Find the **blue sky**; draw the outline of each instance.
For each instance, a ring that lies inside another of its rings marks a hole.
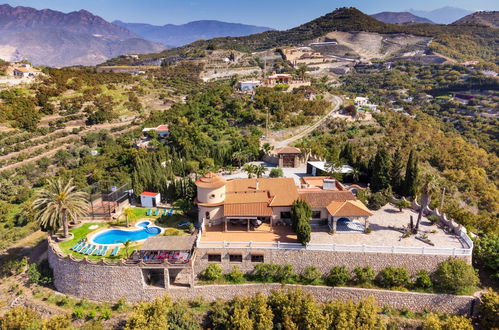
[[[310,0],[306,1],[300,0],[14,0],[5,2],[15,7],[19,5],[33,7],[39,9],[48,8],[65,12],[85,9],[110,21],[118,19],[127,22],[139,22],[160,25],[169,23],[174,24],[180,24],[195,20],[209,19],[258,25],[281,29],[290,28],[332,11],[337,7],[351,6],[359,9],[366,13],[371,14],[382,11],[402,11],[411,8],[419,10],[431,10],[446,6],[451,6],[471,10],[498,10],[497,0],[439,0],[415,0],[411,1],[403,0]]]

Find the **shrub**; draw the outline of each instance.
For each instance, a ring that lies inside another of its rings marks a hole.
[[[126,298],[124,297],[122,297],[117,300],[118,301],[114,304],[113,309],[114,310],[120,312],[124,311],[125,310],[127,305],[126,304]]]
[[[219,279],[223,274],[223,270],[221,266],[217,264],[210,264],[205,270],[201,272],[201,277],[203,280],[212,281]]]
[[[227,278],[230,282],[235,283],[241,283],[245,281],[245,274],[242,272],[240,270],[237,266],[234,266],[232,271],[226,275]]]
[[[405,268],[397,267],[388,267],[383,269],[379,272],[377,280],[380,285],[384,287],[395,287],[393,286],[401,287],[405,287],[409,283],[410,277],[408,272]]]
[[[463,316],[448,316],[441,319],[438,315],[431,313],[427,315],[423,323],[423,330],[472,330],[473,328],[472,323],[471,325],[471,320]]]
[[[414,283],[417,288],[421,288],[425,289],[427,288],[431,288],[433,285],[431,278],[429,274],[426,270],[419,270],[416,275],[415,283]]]
[[[370,284],[375,278],[375,273],[371,266],[362,267],[358,266],[354,269],[355,278],[355,282],[358,284]]]
[[[78,307],[74,309],[72,314],[73,318],[79,319],[83,319],[85,316],[85,312],[83,308],[79,307]]]
[[[306,284],[319,284],[321,279],[321,275],[317,267],[311,266],[307,266],[304,270],[300,277],[302,282]]]
[[[0,317],[0,329],[5,330],[30,329],[35,329],[39,327],[39,322],[41,319],[40,315],[35,311],[26,307],[16,306],[8,311],[7,313]]]
[[[401,213],[403,209],[411,206],[411,203],[406,200],[402,199],[397,201],[396,200],[395,205],[398,208]]]
[[[461,259],[450,259],[439,264],[437,271],[434,274],[434,282],[438,288],[444,291],[457,294],[468,294],[478,285],[479,281],[477,274],[473,267]]]
[[[351,281],[352,277],[351,272],[344,266],[336,266],[331,269],[331,270],[329,274],[325,279],[327,284],[331,286],[339,286],[344,285],[348,282]]]
[[[38,264],[34,263],[29,265],[27,271],[28,276],[29,274],[29,279],[31,283],[39,284],[44,285],[49,284],[53,282],[53,274],[51,268],[49,267],[48,260],[45,259]]]
[[[283,177],[283,172],[282,168],[272,168],[270,171],[269,177],[273,178],[282,177]]]
[[[252,274],[254,279],[258,281],[267,282],[276,282],[287,283],[295,281],[296,276],[291,265],[285,265],[267,264],[261,263],[256,265]]]
[[[390,201],[390,197],[388,197],[384,194],[381,192],[375,192],[377,193],[370,194],[368,198],[368,206],[369,208],[374,210],[378,210],[385,205]]]
[[[481,295],[481,301],[479,313],[480,315],[480,322],[481,328],[486,329],[490,329],[499,326],[499,293],[495,292],[489,292]]]
[[[441,219],[437,216],[435,215],[431,215],[427,217],[428,219],[433,225],[438,223],[440,220]]]
[[[495,278],[499,281],[499,235],[484,235],[475,241],[473,252],[473,260],[479,265],[492,271]]]
[[[102,311],[99,317],[99,319],[104,320],[108,320],[110,319],[112,315],[112,311],[110,309],[106,309]]]

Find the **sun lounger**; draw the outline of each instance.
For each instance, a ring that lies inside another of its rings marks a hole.
[[[74,246],[69,249],[71,250],[75,250],[79,248],[82,244],[84,244],[81,240],[77,242]]]
[[[99,254],[97,255],[101,256],[104,256],[106,253],[108,248],[107,246],[103,246],[103,247]]]
[[[100,253],[103,248],[103,246],[98,246],[94,251],[92,254],[92,255],[96,256],[100,255]]]
[[[148,209],[146,213],[146,216],[150,216],[152,211],[151,209]]]
[[[116,256],[118,253],[120,249],[119,245],[118,247],[117,245],[112,251],[110,255],[111,256]]]
[[[89,244],[85,244],[87,243],[83,244],[84,245],[76,250],[75,251],[75,252],[82,253],[91,245]]]
[[[162,213],[160,214],[163,216],[167,215],[167,209],[163,209]]]
[[[157,216],[159,213],[159,209],[155,209],[153,216]]]
[[[91,245],[89,249],[88,248],[86,252],[85,250],[85,255],[89,255],[94,251],[96,247],[95,245]]]
[[[174,210],[172,209],[174,208],[171,208],[168,213],[167,215],[170,216],[172,215]]]

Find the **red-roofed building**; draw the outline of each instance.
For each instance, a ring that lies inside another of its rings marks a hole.
[[[170,134],[169,130],[169,126],[165,124],[163,124],[158,126],[155,128],[145,128],[142,130],[145,134],[145,132],[154,131],[161,137],[162,137],[166,136]]]
[[[30,65],[26,65],[23,67],[19,67],[14,69],[13,72],[14,76],[23,77],[33,77],[38,75],[41,74],[41,71],[30,66]]]
[[[161,197],[160,193],[156,192],[143,192],[140,194],[140,198],[142,207],[156,207],[161,201]]]

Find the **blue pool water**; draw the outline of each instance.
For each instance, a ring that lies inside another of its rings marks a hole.
[[[148,221],[143,221],[135,225],[141,229],[133,230],[129,230],[113,229],[107,230],[93,237],[92,241],[96,244],[115,244],[123,242],[127,240],[138,241],[146,239],[152,236],[155,236],[161,233],[161,228],[154,226],[148,226],[152,223]]]

